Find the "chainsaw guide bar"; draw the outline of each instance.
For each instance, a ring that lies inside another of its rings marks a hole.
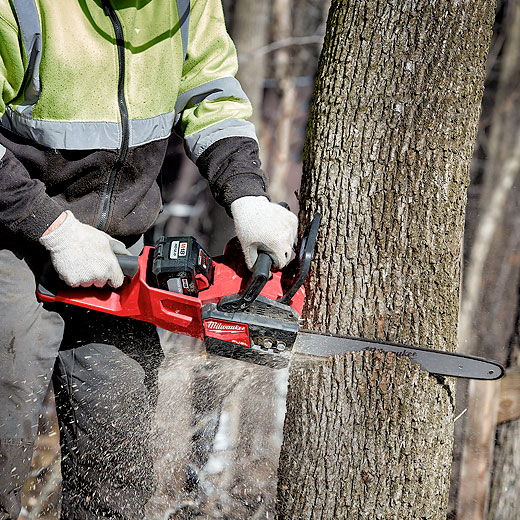
[[[346,336],[328,335],[304,330],[300,330],[292,350],[293,353],[324,358],[356,351],[377,351],[392,352],[400,357],[407,357],[411,363],[420,365],[423,369],[432,374],[452,377],[467,378],[483,380],[493,380],[501,378],[505,372],[503,366],[497,362],[473,356],[402,344],[382,342]]]

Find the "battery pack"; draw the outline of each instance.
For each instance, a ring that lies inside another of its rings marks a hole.
[[[154,252],[152,267],[152,272],[156,279],[157,286],[161,289],[196,297],[199,292],[209,287],[213,282],[213,274],[214,268],[211,258],[193,236],[166,237],[162,236],[157,243]]]

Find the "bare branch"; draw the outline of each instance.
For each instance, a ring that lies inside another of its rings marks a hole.
[[[294,46],[299,46],[317,44],[322,44],[324,36],[323,34],[315,34],[313,35],[298,37],[290,37],[279,40],[259,48],[252,52],[243,54],[239,56],[241,60],[268,54],[279,50]]]

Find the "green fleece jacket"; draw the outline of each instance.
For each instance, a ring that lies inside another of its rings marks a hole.
[[[162,205],[157,177],[163,161],[168,139],[173,129],[183,138],[186,152],[207,178],[215,198],[226,208],[237,198],[247,195],[265,195],[266,179],[261,170],[254,127],[247,120],[251,114],[251,105],[236,79],[237,63],[235,48],[226,30],[220,0],[20,0],[0,1],[0,225],[13,234],[35,241],[64,209],[71,209],[79,219],[118,237],[140,234],[152,225]]]

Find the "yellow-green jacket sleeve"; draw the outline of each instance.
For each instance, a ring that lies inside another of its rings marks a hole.
[[[246,137],[257,141],[254,127],[247,119],[252,115],[252,107],[235,76],[238,66],[235,47],[227,32],[220,0],[192,0],[189,25],[187,50],[184,64],[179,96],[176,104],[177,128],[184,140],[186,152],[190,158],[196,162],[203,152],[218,140],[230,137]]]

